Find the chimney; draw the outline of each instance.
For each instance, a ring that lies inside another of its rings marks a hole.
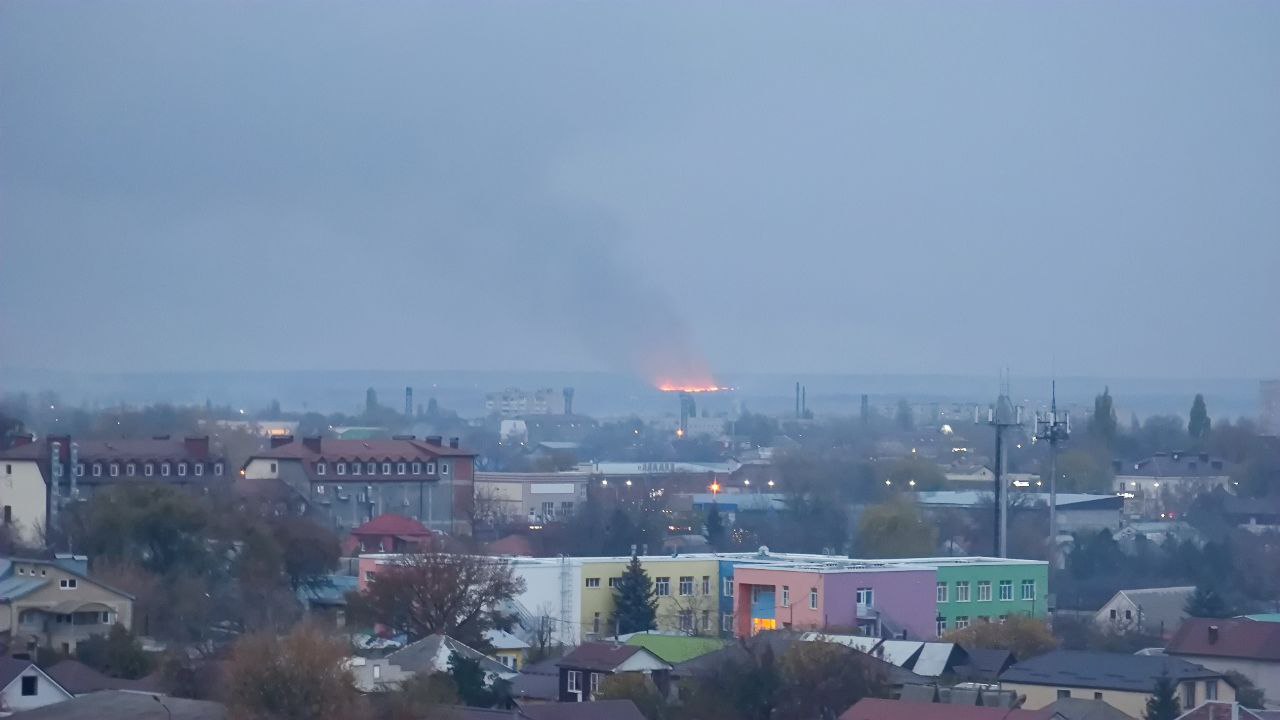
[[[322,438],[318,436],[314,437],[309,437],[303,438],[303,445],[308,449],[318,454],[322,452]]]
[[[189,457],[198,458],[204,458],[209,456],[209,436],[190,436],[184,438],[184,448],[185,452]],[[275,438],[272,438],[273,442]]]
[[[443,444],[443,437],[436,435],[425,436],[424,441],[429,444],[440,446]]]
[[[458,437],[451,437],[448,444],[450,448],[454,449],[458,449],[460,440]]]
[[[1208,628],[1208,642],[1212,645],[1217,643],[1219,635],[1219,626],[1215,625],[1210,625]]]
[[[270,448],[277,448],[292,443],[295,439],[293,435],[286,434],[284,435],[272,435],[270,438]]]

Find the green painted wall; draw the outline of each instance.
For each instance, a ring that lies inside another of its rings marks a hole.
[[[965,617],[971,625],[983,616],[995,621],[1003,615],[1022,614],[1045,618],[1047,607],[1048,563],[1018,563],[1014,564],[979,564],[939,565],[937,573],[937,581],[946,585],[946,602],[938,602],[938,615],[945,619],[947,632],[956,628],[956,618]],[[1000,581],[1009,581],[1012,585],[1012,600],[1000,600]],[[979,601],[980,585],[984,582],[990,583],[990,601]],[[957,583],[968,582],[969,601],[960,601]],[[1023,581],[1031,581],[1034,585],[1032,599],[1023,600]]]

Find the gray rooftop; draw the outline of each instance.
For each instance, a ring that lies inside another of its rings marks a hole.
[[[1042,685],[1116,690],[1134,692],[1151,692],[1160,676],[1165,673],[1173,680],[1223,677],[1219,673],[1181,659],[1165,656],[1145,656],[1097,652],[1058,650],[1018,663],[999,676],[1002,683],[1007,682]]]

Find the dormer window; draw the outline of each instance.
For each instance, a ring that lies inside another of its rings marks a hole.
[[[133,463],[128,463],[126,466],[126,476],[134,476],[136,473],[136,465]]]
[[[101,463],[94,463],[92,467],[92,475],[95,477],[101,477],[102,473],[102,467]]]
[[[397,463],[397,475],[404,475],[406,472],[407,465],[403,462]]]
[[[411,468],[412,474],[417,475],[421,474],[422,466],[421,462],[413,462]]]
[[[150,463],[144,463],[144,476],[149,477],[153,475],[153,465]]]
[[[166,462],[160,464],[160,475],[166,477],[170,475],[171,469],[170,463]]]
[[[377,463],[373,462],[368,462],[366,469],[368,475],[377,475]]]
[[[351,466],[352,475],[359,476],[362,472],[362,463],[358,462],[353,462]]]
[[[186,476],[187,472],[187,463],[177,463],[177,475],[181,477],[182,476]]]
[[[204,472],[204,464],[198,462],[193,464],[193,472],[195,476],[202,476]]]
[[[382,473],[385,477],[391,475],[392,471],[392,464],[388,462],[384,462],[382,465]]]
[[[436,474],[436,464],[433,462],[428,462],[426,468],[427,474],[432,475]]]
[[[220,477],[223,473],[223,464],[220,462],[214,464],[213,469],[213,474]]]
[[[85,467],[84,463],[78,463],[76,467],[76,477],[83,477],[85,474]]]
[[[115,477],[119,476],[120,469],[118,463],[112,463],[109,467],[109,473],[111,477]]]
[[[319,475],[326,475],[326,464],[323,462],[317,462],[315,468],[316,466],[316,473]]]
[[[338,475],[346,475],[346,463],[340,462],[335,464],[336,471]]]

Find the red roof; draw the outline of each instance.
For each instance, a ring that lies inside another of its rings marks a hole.
[[[1038,720],[1042,714],[1032,711],[992,707],[984,707],[938,703],[919,703],[873,698],[865,698],[857,703],[841,714],[839,720]]]
[[[1167,645],[1166,652],[1171,655],[1214,656],[1280,662],[1280,623],[1262,622],[1245,619],[1227,619],[1187,618]]]
[[[50,444],[55,441],[60,443],[60,457],[63,462],[68,462],[71,442],[75,442],[78,447],[78,462],[110,461],[221,460],[210,452],[208,438],[144,439],[80,440],[63,436],[49,436],[39,441],[19,445],[0,452],[0,459],[49,461],[51,451]]]
[[[350,531],[350,535],[383,536],[407,536],[414,537],[429,536],[434,533],[417,520],[396,514],[383,514]]]
[[[513,533],[488,544],[485,548],[485,552],[490,555],[501,556],[534,556],[535,551],[531,542],[526,536]]]
[[[477,453],[461,448],[455,448],[419,440],[367,440],[323,439],[300,439],[257,453],[252,457],[320,461],[358,460],[367,461],[428,461],[438,457],[474,457]]]

